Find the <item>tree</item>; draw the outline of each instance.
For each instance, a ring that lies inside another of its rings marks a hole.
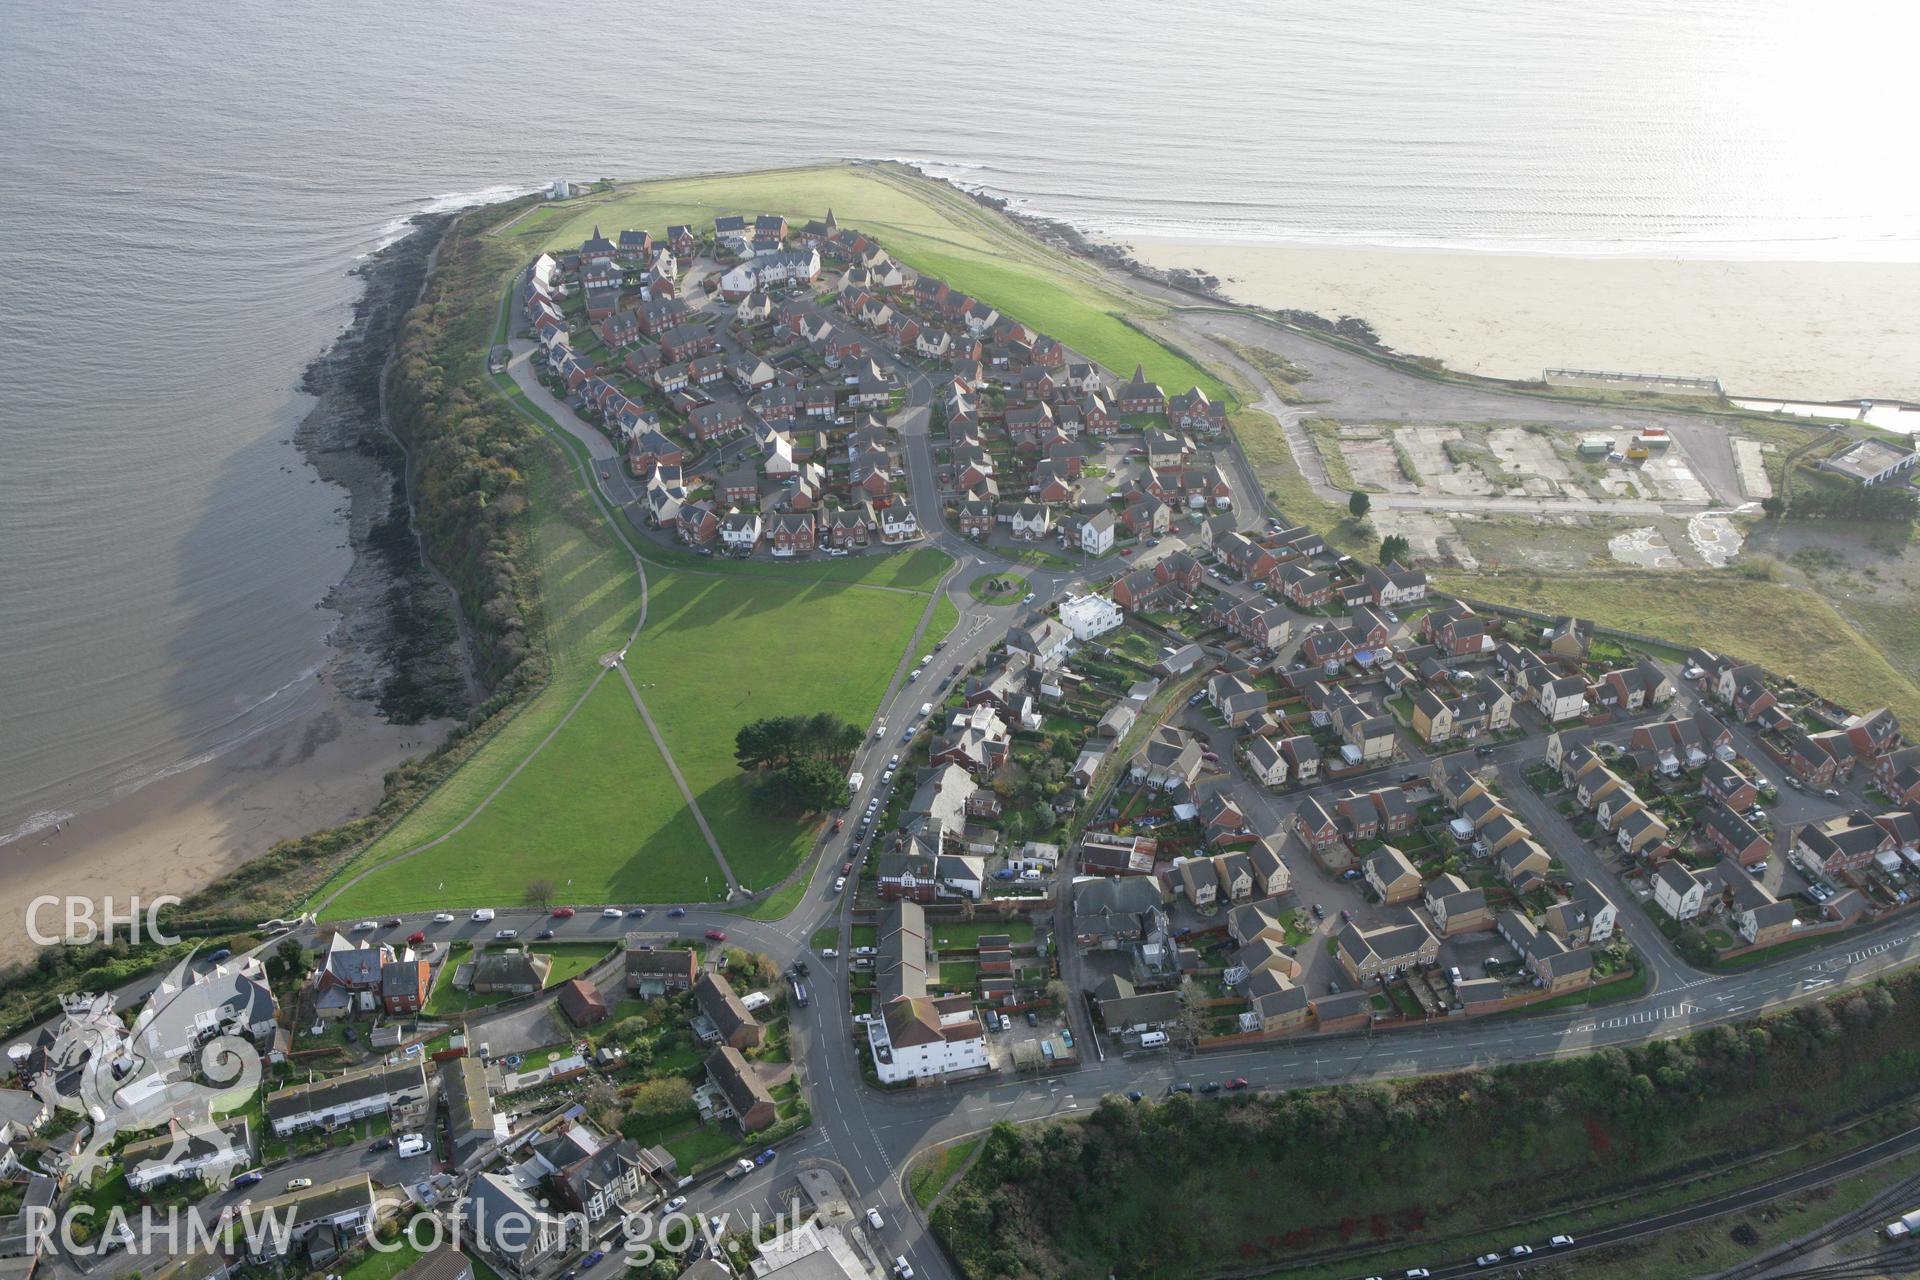
[[[531,881],[527,884],[523,894],[523,900],[526,905],[544,909],[552,905],[555,895],[555,886],[552,880],[543,878]]]
[[[774,775],[773,786],[777,798],[790,809],[803,813],[822,811],[846,800],[848,783],[839,766],[830,760],[818,757],[801,757],[790,761]]]
[[[1369,513],[1371,504],[1369,495],[1363,491],[1356,490],[1351,493],[1348,503],[1348,508],[1350,515],[1357,519],[1364,519]]]
[[[691,1110],[693,1106],[693,1092],[691,1084],[682,1076],[668,1076],[647,1081],[639,1086],[628,1099],[629,1109],[627,1124],[668,1119]]]
[[[288,936],[275,949],[275,955],[279,965],[284,972],[291,974],[303,974],[307,968],[307,953],[296,937]]]
[[[1379,560],[1383,565],[1395,562],[1403,563],[1409,558],[1411,549],[1408,539],[1401,535],[1394,534],[1383,537],[1379,550]]]

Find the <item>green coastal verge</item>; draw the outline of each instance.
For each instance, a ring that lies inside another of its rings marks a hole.
[[[1672,1040],[1543,1062],[1392,1082],[1200,1101],[1181,1095],[1139,1105],[1110,1096],[1083,1120],[989,1131],[974,1167],[933,1207],[933,1228],[964,1276],[1147,1277],[1284,1274],[1294,1278],[1394,1272],[1557,1231],[1572,1234],[1663,1212],[1807,1167],[1910,1126],[1920,1083],[1920,991],[1910,970],[1833,1000]]]

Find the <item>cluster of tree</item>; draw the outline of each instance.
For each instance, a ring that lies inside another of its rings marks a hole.
[[[1378,557],[1382,566],[1397,561],[1403,564],[1409,559],[1411,549],[1409,540],[1402,535],[1392,534],[1383,538],[1380,544]]]
[[[1788,516],[1804,519],[1828,519],[1866,522],[1911,523],[1920,513],[1920,495],[1912,487],[1900,484],[1870,485],[1849,484],[1845,486],[1824,487],[1796,486],[1790,500],[1777,495],[1764,499],[1761,506],[1767,515],[1777,518]]]
[[[1108,1099],[1081,1123],[995,1128],[970,1174],[947,1194],[932,1216],[934,1228],[966,1276],[1176,1276],[1308,1265],[1317,1254],[1339,1251],[1354,1224],[1386,1243],[1418,1228],[1427,1234],[1474,1227],[1489,1213],[1507,1220],[1631,1190],[1703,1159],[1748,1155],[1829,1131],[1836,1120],[1920,1094],[1920,989],[1910,973],[1819,1004],[1673,1039],[1568,1059],[1375,1085],[1355,1085],[1219,1101],[1173,1096],[1152,1107]]]
[[[863,730],[828,712],[805,716],[776,716],[749,722],[736,733],[735,759],[742,769],[765,771],[762,788],[767,798],[778,807],[793,812],[817,812],[845,802],[847,795],[847,768],[864,737]]]

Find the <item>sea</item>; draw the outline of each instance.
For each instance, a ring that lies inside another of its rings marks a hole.
[[[0,351],[0,840],[111,800],[310,711],[336,619],[322,601],[349,564],[342,492],[318,481],[293,446],[303,369],[346,325],[365,256],[404,233],[413,214],[497,200],[559,180],[660,175],[856,158],[895,158],[1098,234],[1521,252],[1910,262],[1920,258],[1920,170],[1910,155],[1912,6],[1782,0],[1597,0],[1575,7],[1478,0],[1010,5],[706,3],[681,7],[603,0],[556,6],[334,1],[321,5],[0,3],[0,276],[12,298]]]

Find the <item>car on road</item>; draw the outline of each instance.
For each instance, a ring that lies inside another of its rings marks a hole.
[[[911,1265],[904,1255],[898,1255],[894,1261],[893,1272],[901,1280],[912,1280],[915,1273]]]
[[[583,1257],[579,1270],[589,1269],[602,1260],[606,1255],[603,1250],[595,1249]]]
[[[824,947],[819,950],[819,953],[823,958],[832,959],[838,958],[839,954],[838,950],[833,947]]]
[[[264,1174],[262,1170],[255,1169],[246,1171],[234,1177],[233,1186],[245,1186],[257,1184],[263,1180]]]
[[[873,1230],[878,1231],[884,1229],[884,1220],[876,1207],[869,1207],[866,1212],[866,1218],[869,1225]]]
[[[1548,1243],[1551,1248],[1566,1248],[1575,1245],[1575,1239],[1568,1235],[1553,1235]]]
[[[1037,1013],[1031,1009],[1026,1012],[1026,1018],[1027,1024],[1031,1027],[1037,1027],[1038,1023]]]
[[[577,914],[576,909],[570,906],[562,906],[553,909],[551,913],[551,918],[562,919],[568,919],[572,918]]]
[[[837,876],[834,882],[833,889],[836,893],[844,891],[846,883],[846,876]]]
[[[1490,746],[1482,745],[1475,748],[1475,756],[1482,758],[1488,758],[1494,755],[1494,749]]]
[[[517,937],[517,929],[511,928],[504,928],[496,931],[494,936],[498,940],[510,940]]]
[[[1191,1083],[1182,1081],[1170,1084],[1167,1089],[1167,1094],[1181,1093],[1190,1095],[1194,1093],[1194,1087]]]
[[[370,931],[378,928],[377,921],[370,919],[367,919],[356,922],[352,927],[352,932],[361,932]]]
[[[1516,1244],[1507,1251],[1509,1257],[1516,1258],[1531,1256],[1533,1250],[1530,1245],[1522,1244]]]
[[[296,1177],[287,1182],[285,1189],[289,1192],[307,1189],[313,1186],[313,1179],[304,1177]]]
[[[478,908],[471,913],[470,919],[475,922],[491,922],[495,917],[495,911],[491,908]]]
[[[854,865],[853,860],[850,859],[843,861],[840,874],[845,875],[850,874]]]
[[[725,931],[717,928],[706,930],[704,936],[709,940],[719,942],[723,942],[727,939],[727,935]]]
[[[1037,593],[1030,591],[1023,596],[1022,604],[1031,604],[1037,597]]]
[[[1127,1095],[1130,1102],[1138,1103],[1143,1101],[1143,1095],[1141,1091],[1137,1090],[1130,1090]]]
[[[1493,1266],[1497,1264],[1502,1260],[1498,1253],[1488,1253],[1476,1257],[1476,1265],[1483,1268]]]
[[[1316,919],[1324,919],[1326,914],[1323,904],[1316,902],[1311,905],[1312,912]]]
[[[1222,1088],[1221,1084],[1217,1081],[1207,1081],[1200,1086],[1200,1092],[1204,1094],[1210,1094],[1219,1092]]]
[[[644,917],[647,913],[646,907],[635,907],[626,913],[629,918],[639,918]]]
[[[677,1196],[668,1200],[663,1207],[663,1212],[675,1212],[683,1208],[687,1202],[687,1198],[683,1196]]]
[[[1823,789],[1821,794],[1827,798],[1840,798],[1842,793],[1836,788],[1829,787]]]
[[[409,944],[420,944],[425,942],[426,938],[424,931],[416,930],[414,933],[410,934],[406,940]]]
[[[767,1148],[762,1151],[754,1158],[756,1165],[764,1165],[776,1158],[777,1153],[775,1149],[771,1148]]]
[[[916,681],[921,673],[919,668],[911,670],[908,677],[908,681],[912,682]]]
[[[433,915],[432,920],[436,923],[451,923],[455,918],[452,912],[438,912]]]
[[[1229,1090],[1241,1090],[1249,1087],[1249,1082],[1247,1078],[1243,1077],[1235,1077],[1227,1083],[1225,1087]]]
[[[1425,1268],[1410,1268],[1403,1273],[1403,1280],[1430,1280],[1431,1272]]]
[[[669,910],[668,914],[670,918],[678,918],[686,916],[686,910],[682,907],[674,907]]]
[[[383,922],[384,926],[389,927],[400,927],[403,923],[403,919],[398,916],[387,917]]]
[[[555,931],[551,928],[547,928],[539,931],[535,936],[535,940],[549,940],[555,937]]]
[[[836,834],[840,833],[844,827],[845,817],[837,817],[833,823],[832,832]]]
[[[623,918],[624,912],[619,907],[607,907],[602,910],[601,914],[603,918],[612,919]]]
[[[373,1140],[370,1145],[370,1150],[377,1151],[383,1151],[392,1148],[395,1140],[390,1136],[382,1136]]]

